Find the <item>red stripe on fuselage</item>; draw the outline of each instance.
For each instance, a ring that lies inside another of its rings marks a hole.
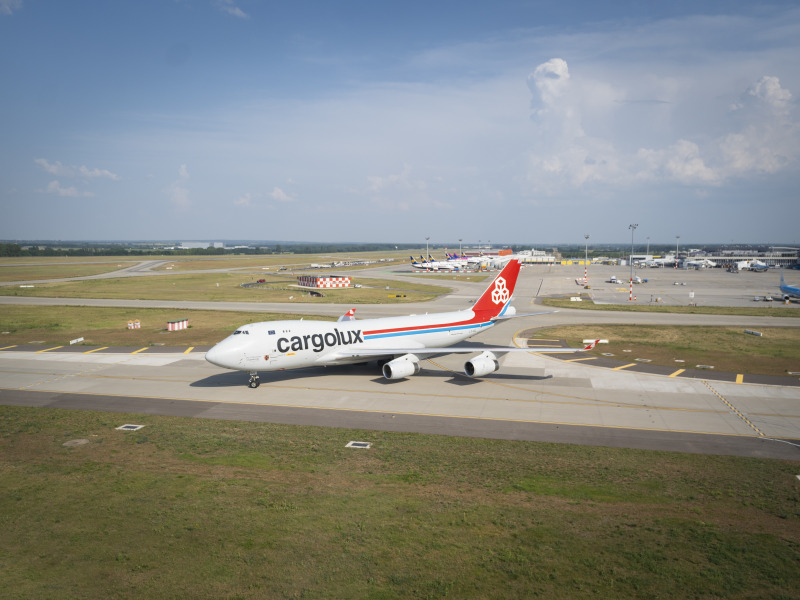
[[[481,316],[473,314],[472,318],[460,321],[439,323],[431,323],[422,325],[383,329],[371,330],[364,330],[364,336],[377,335],[381,335],[414,331],[423,331],[429,329],[454,328],[473,324],[477,325],[488,322],[492,319],[486,316]]]

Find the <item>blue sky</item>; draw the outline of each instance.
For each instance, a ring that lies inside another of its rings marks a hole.
[[[0,239],[264,239],[318,241],[485,241],[525,244],[581,243],[586,232],[597,242],[629,241],[629,223],[639,223],[636,235],[657,242],[687,241],[800,243],[800,113],[800,6],[796,2],[682,1],[673,2],[407,1],[402,3],[233,0],[149,0],[109,2],[38,0],[0,0]]]

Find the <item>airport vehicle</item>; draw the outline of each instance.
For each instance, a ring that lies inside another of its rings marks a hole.
[[[436,261],[429,258],[427,261],[420,255],[420,262],[416,261],[412,255],[411,258],[411,263],[414,268],[436,271],[444,270],[449,271],[458,270],[458,265],[444,261]]]
[[[783,269],[781,269],[780,290],[783,295],[783,300],[789,300],[793,297],[800,298],[800,286],[794,286],[786,284],[784,278]]]
[[[615,275],[612,275],[609,280],[608,282],[611,283],[615,283],[613,284],[620,283]]]
[[[464,363],[464,373],[472,377],[481,377],[499,369],[498,359],[510,351],[545,352],[577,352],[594,348],[594,342],[582,348],[545,348],[491,347],[480,345],[452,347],[456,343],[463,341],[509,318],[534,315],[518,315],[510,303],[520,268],[519,261],[511,261],[498,275],[471,308],[450,312],[356,320],[352,310],[335,322],[292,320],[263,322],[244,325],[209,350],[204,357],[211,363],[227,369],[249,371],[249,387],[259,387],[259,372],[310,367],[362,363],[374,360],[382,361],[382,375],[388,379],[402,379],[420,372],[420,359],[435,355],[451,353],[480,353]]]

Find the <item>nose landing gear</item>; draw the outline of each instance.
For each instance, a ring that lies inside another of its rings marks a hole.
[[[252,371],[251,373],[250,371],[249,387],[254,389],[260,386],[260,381],[258,373],[254,371]]]

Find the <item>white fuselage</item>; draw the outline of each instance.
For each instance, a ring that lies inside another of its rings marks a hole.
[[[364,355],[350,357],[350,353],[375,349],[386,350],[380,355],[390,357],[407,353],[410,349],[422,351],[426,348],[447,347],[462,341],[495,324],[491,319],[479,319],[472,310],[454,312],[334,322],[295,320],[261,322],[242,326],[207,352],[206,360],[224,368],[249,371],[269,371],[335,364],[347,364],[365,361]]]

